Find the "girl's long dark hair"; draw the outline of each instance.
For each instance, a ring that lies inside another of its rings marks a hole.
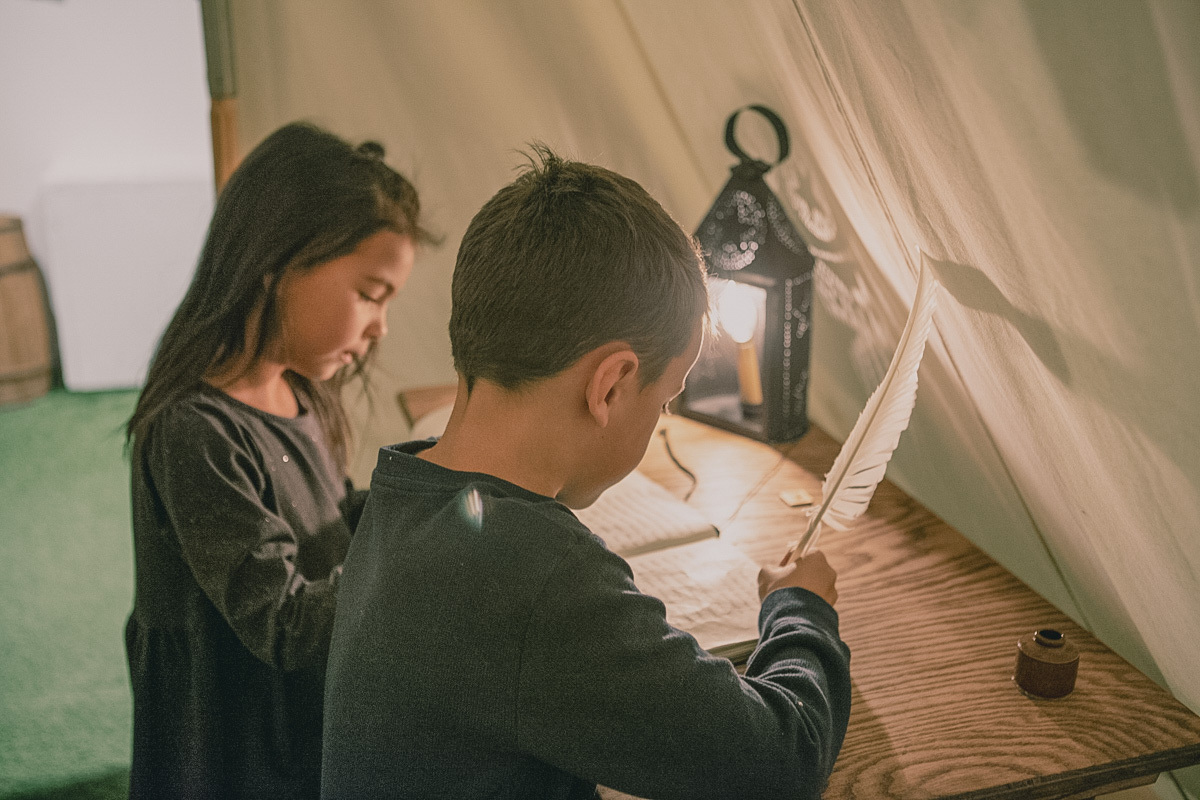
[[[218,198],[192,283],[160,340],[135,409],[126,426],[126,442],[137,464],[155,419],[176,400],[198,388],[206,375],[219,374],[246,354],[251,362],[261,357],[277,327],[277,283],[288,270],[305,270],[352,252],[364,239],[385,228],[425,243],[433,238],[419,224],[419,199],[412,184],[382,161],[383,147],[371,141],[355,148],[340,138],[309,123],[292,123],[272,133],[249,154],[230,178]],[[285,377],[309,402],[327,436],[332,453],[344,471],[348,462],[349,428],[340,389],[351,378],[364,375],[365,361],[344,368],[331,380],[319,384],[289,371]],[[260,308],[259,335],[247,342],[247,322],[255,308]]]

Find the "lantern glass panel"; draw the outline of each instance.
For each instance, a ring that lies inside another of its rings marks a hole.
[[[718,278],[709,278],[711,330],[700,355],[687,380],[686,403],[689,411],[761,433],[764,425],[763,388],[760,366],[763,362],[767,309],[767,293],[765,289],[747,284]]]

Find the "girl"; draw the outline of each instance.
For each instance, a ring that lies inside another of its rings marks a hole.
[[[134,704],[131,798],[318,798],[324,673],[341,565],[366,492],[354,492],[345,474],[349,434],[339,391],[347,378],[361,375],[377,341],[385,335],[387,303],[408,278],[416,245],[427,241],[413,185],[382,162],[383,148],[371,141],[357,148],[309,124],[289,124],[263,141],[232,175],[217,202],[195,277],[160,342],[126,434],[130,448],[136,578],[134,607],[125,634]]]

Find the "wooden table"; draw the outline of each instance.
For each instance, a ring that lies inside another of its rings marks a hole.
[[[1160,772],[1200,763],[1200,718],[885,479],[866,513],[849,532],[826,531],[820,544],[839,574],[841,634],[852,650],[852,710],[847,737],[824,796],[828,800],[906,798],[1085,798],[1153,782]],[[762,563],[777,561],[804,525],[804,508],[788,508],[779,498],[780,490],[802,487],[819,499],[821,481],[841,446],[818,429],[796,442],[775,448],[680,417],[664,417],[660,426],[677,458],[699,478],[690,503],[704,511],[728,539]],[[1047,626],[1062,631],[1081,651],[1075,691],[1061,700],[1037,701],[1024,696],[1011,680],[1019,637]],[[682,497],[692,483],[667,457],[663,437],[656,434],[639,469]],[[606,789],[608,798],[626,797]]]

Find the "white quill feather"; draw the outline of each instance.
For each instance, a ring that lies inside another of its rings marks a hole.
[[[884,473],[902,432],[908,425],[915,402],[917,375],[936,304],[936,282],[925,263],[923,254],[915,299],[893,358],[880,384],[870,397],[824,480],[822,502],[810,518],[808,526],[793,549],[793,560],[805,554],[817,541],[824,525],[841,531],[865,511]]]

